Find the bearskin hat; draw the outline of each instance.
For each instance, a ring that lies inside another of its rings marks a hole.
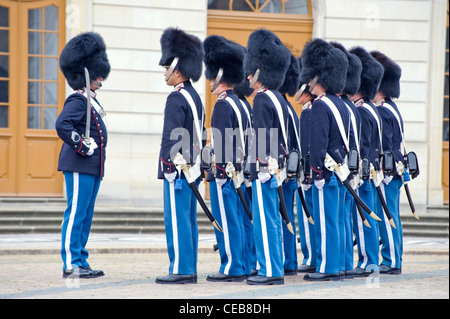
[[[311,40],[305,44],[301,57],[302,69],[300,77],[303,83],[309,83],[309,81],[318,76],[317,82],[326,89],[327,92],[335,94],[342,93],[345,86],[348,64],[348,60],[343,52],[322,39],[317,38]]]
[[[375,96],[378,91],[384,71],[382,66],[372,55],[363,48],[358,46],[353,48],[348,52],[355,54],[360,60],[362,64],[361,81],[358,91],[363,97],[372,100]]]
[[[202,74],[203,60],[204,53],[203,49],[203,45],[200,39],[192,34],[188,34],[182,30],[177,28],[168,28],[164,30],[160,40],[162,55],[158,65],[165,66],[169,66],[176,56],[179,60],[175,68],[175,69],[179,71],[186,77],[191,79],[195,82],[199,80]]]
[[[247,45],[248,50],[244,60],[244,69],[247,74],[255,74],[256,70],[260,70],[258,81],[268,88],[276,90],[282,85],[290,62],[290,51],[273,32],[263,29],[259,29],[252,32],[249,37]]]
[[[351,53],[341,44],[337,42],[330,42],[331,45],[339,49],[346,54],[348,61],[348,66],[346,78],[346,83],[344,89],[342,93],[345,94],[351,95],[355,94],[358,90],[360,86],[362,66],[360,59],[355,55]]]
[[[286,73],[284,82],[280,88],[278,89],[280,93],[284,94],[285,93],[289,95],[290,96],[294,96],[297,91],[299,87],[300,79],[300,68],[298,59],[293,55],[291,54],[289,67]]]
[[[238,84],[244,80],[244,74],[243,63],[245,55],[245,51],[244,47],[221,36],[211,35],[206,38],[203,43],[205,53],[204,57],[204,61],[206,68],[205,73],[206,79],[211,79],[216,78],[219,69],[223,68],[223,74],[220,82],[223,82],[229,84]]]
[[[400,80],[402,72],[400,66],[391,59],[384,54],[378,51],[370,51],[371,55],[383,66],[384,72],[379,89],[386,97],[391,98],[398,98],[400,95]]]
[[[106,79],[110,71],[110,66],[106,52],[106,46],[102,37],[98,33],[90,32],[85,32],[74,37],[66,44],[61,53],[59,61],[60,68],[69,85],[72,89],[77,90],[86,87],[84,68],[88,69],[90,75],[90,79],[94,80],[100,77]]]

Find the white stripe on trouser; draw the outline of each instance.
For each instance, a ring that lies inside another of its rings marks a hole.
[[[224,269],[224,274],[227,275],[229,274],[229,270],[231,266],[232,260],[232,256],[230,247],[229,234],[225,209],[223,199],[222,186],[217,183],[216,182],[217,190],[219,207],[221,218],[223,232],[224,240],[225,251],[227,256],[227,263]]]
[[[361,265],[362,270],[363,269],[367,266],[368,258],[365,243],[364,230],[364,226],[361,217],[357,211],[356,202],[354,208],[356,211],[355,213],[357,217],[358,236],[359,238],[359,246],[361,253],[363,257],[363,261]],[[355,189],[357,190],[355,191],[358,195],[359,197],[359,189]]]
[[[321,264],[319,270],[320,274],[325,272],[326,260],[326,232],[325,217],[324,204],[323,189],[319,189],[318,191],[319,203],[320,222],[321,236],[321,251],[322,259]]]
[[[263,243],[264,253],[266,264],[266,277],[272,277],[272,268],[270,256],[268,239],[266,221],[264,210],[262,193],[261,186],[261,182],[260,180],[256,180],[257,192],[258,204],[259,212],[261,220],[261,227]]]
[[[71,240],[71,235],[74,221],[76,213],[78,203],[79,185],[79,173],[74,171],[73,176],[73,180],[72,201],[72,205],[68,223],[66,231],[65,243],[66,259],[66,269],[69,270],[73,269],[72,264],[72,258],[70,248]]]
[[[392,262],[391,267],[395,268],[396,263],[395,250],[393,236],[392,229],[388,219],[385,214],[383,207],[383,218],[388,237],[389,250]],[[386,202],[386,199],[384,183],[383,182],[380,184],[381,192],[382,190],[382,195]]]
[[[177,224],[176,203],[175,198],[174,181],[169,181],[170,197],[171,216],[172,228],[172,236],[174,251],[174,261],[172,273],[174,274],[178,274],[179,260],[178,234]]]
[[[311,245],[311,241],[309,229],[309,222],[304,212],[302,210],[303,216],[303,220],[305,236],[305,239],[308,252],[308,259],[306,263],[306,265],[311,265],[312,257]],[[305,196],[305,192],[302,187],[301,190],[303,194],[303,197],[306,198]]]

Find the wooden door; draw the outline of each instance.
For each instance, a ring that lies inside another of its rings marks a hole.
[[[6,77],[0,74],[0,96],[4,96],[0,101],[0,196],[59,197],[63,195],[63,178],[61,173],[57,171],[57,162],[61,144],[54,127],[57,116],[61,110],[64,102],[65,80],[59,69],[58,57],[65,43],[65,1],[57,0],[31,1],[0,1],[1,18],[0,31],[0,42],[9,50],[0,49],[0,62],[9,69]]]

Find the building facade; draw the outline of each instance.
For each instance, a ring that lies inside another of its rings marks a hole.
[[[48,0],[26,1],[0,0],[0,197],[65,197],[62,174],[56,170],[59,151],[61,144],[54,129],[54,121],[61,110],[66,96],[71,93],[58,67],[58,57],[66,41],[83,31],[98,31],[105,40],[112,69],[97,97],[107,111],[109,140],[105,176],[98,197],[98,203],[105,205],[162,206],[162,182],[156,179],[165,100],[171,89],[164,83],[163,70],[158,64],[161,55],[159,40],[163,30],[169,26],[178,27],[203,39],[209,34],[219,34],[245,45],[249,34],[256,28],[264,27],[275,32],[295,56],[299,56],[305,42],[313,36],[338,41],[348,48],[359,44],[370,50],[380,50],[395,60],[402,68],[401,95],[397,102],[405,122],[406,148],[418,154],[421,174],[409,184],[416,205],[442,205],[448,201],[448,2],[439,0],[259,0],[198,0],[194,1],[172,0]],[[194,85],[205,103],[208,125],[214,99],[207,88],[208,84],[203,77]]]

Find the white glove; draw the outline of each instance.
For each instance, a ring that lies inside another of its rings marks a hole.
[[[221,186],[225,184],[227,180],[228,179],[215,178],[215,179],[217,186]]]
[[[172,182],[175,180],[177,173],[178,172],[175,172],[171,173],[164,173],[164,176],[167,181]]]
[[[325,184],[325,180],[323,179],[319,180],[314,180],[314,185],[315,185],[318,190],[319,188],[319,190],[323,188]]]
[[[93,138],[91,136],[91,138],[83,140],[83,144],[89,148],[88,152],[86,154],[87,156],[91,156],[94,152],[94,150],[98,148],[98,146]]]
[[[385,176],[383,180],[383,182],[387,185],[390,183],[393,178],[393,176]]]
[[[302,186],[303,191],[307,191],[311,188],[312,184],[301,184],[301,188]]]
[[[264,183],[271,179],[271,175],[267,172],[266,173],[258,172],[258,179],[263,183]]]

